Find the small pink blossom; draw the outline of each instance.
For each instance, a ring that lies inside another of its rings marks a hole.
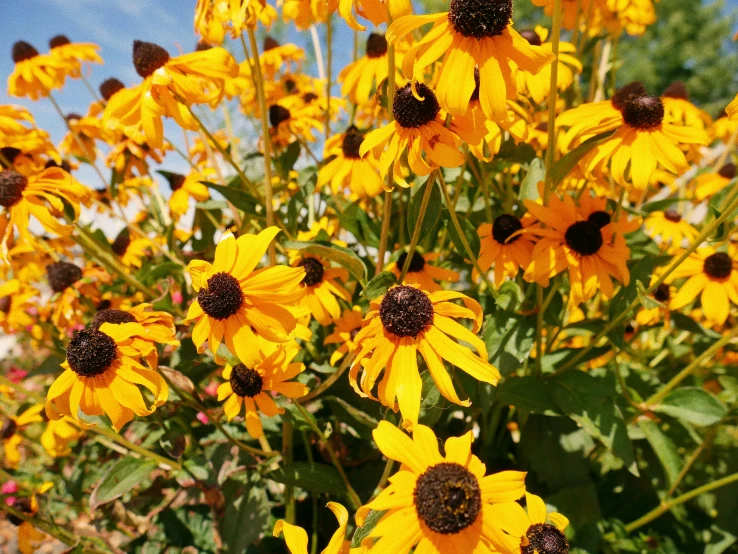
[[[204,424],[208,424],[209,420],[205,413],[201,412],[198,412],[196,416],[197,420]]]

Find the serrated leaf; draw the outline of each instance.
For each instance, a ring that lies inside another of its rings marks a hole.
[[[409,202],[407,216],[407,227],[409,236],[412,236],[420,216],[420,210],[422,203],[423,197],[428,186],[432,187],[424,218],[421,226],[420,237],[425,237],[435,226],[438,222],[441,214],[442,199],[441,194],[437,186],[429,179],[422,185],[417,190]]]
[[[370,300],[377,298],[385,294],[388,289],[397,283],[397,277],[391,272],[387,271],[383,271],[369,281],[363,291],[364,296]]]
[[[337,263],[345,268],[360,282],[365,282],[367,271],[363,261],[351,250],[331,243],[327,241],[314,241],[310,242],[294,241],[285,241],[285,248],[306,252]]]
[[[339,496],[344,496],[347,491],[345,486],[337,470],[332,466],[311,462],[297,462],[285,466],[267,474],[267,476],[275,481],[285,484],[298,487],[311,492],[331,494]]]
[[[109,469],[96,486],[89,498],[89,505],[91,511],[104,504],[113,501],[131,490],[145,480],[151,472],[155,469],[157,464],[153,460],[128,457],[121,459]]]
[[[727,411],[725,406],[714,396],[705,390],[697,387],[685,387],[671,391],[658,406],[652,408],[654,412],[666,414],[691,424],[699,426],[708,426],[719,422],[725,415]]]

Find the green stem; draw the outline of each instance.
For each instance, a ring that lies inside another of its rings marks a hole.
[[[293,446],[294,428],[291,422],[284,420],[282,430],[282,456],[284,465],[290,465],[293,461]],[[291,485],[285,485],[284,498],[285,496],[285,518],[288,523],[295,524],[296,518],[296,501],[294,487]],[[300,405],[295,403],[298,408],[302,412]]]
[[[417,221],[416,220],[415,225],[405,261],[401,270],[401,274],[398,282],[402,284],[410,268],[417,245],[418,244],[423,223],[432,191],[435,186],[435,179],[440,170],[436,169],[431,174],[426,182],[425,189],[422,199]]]
[[[543,318],[544,310],[543,305],[544,301],[543,296],[543,287],[536,283],[536,302],[537,306],[536,329],[536,353],[535,364],[536,376],[540,376],[542,369],[543,345],[542,335],[543,333]]]
[[[552,61],[551,71],[550,88],[548,102],[548,144],[546,152],[546,173],[543,199],[545,204],[547,201],[551,186],[551,170],[554,162],[556,141],[556,129],[555,125],[556,115],[556,106],[558,94],[558,81],[559,49],[562,15],[561,0],[555,0],[554,7],[552,27],[552,35],[551,39],[552,51],[556,58]]]
[[[331,115],[330,106],[332,77],[332,15],[329,13],[326,20],[326,92],[325,127],[325,137],[327,141],[330,137],[331,132],[330,127],[330,121]]]
[[[329,388],[342,376],[351,364],[355,357],[355,353],[348,353],[345,357],[337,371],[335,372],[318,387],[305,396],[294,401],[300,404],[305,404],[311,401],[327,390]]]
[[[660,277],[654,281],[646,291],[647,296],[655,291],[667,278],[679,266],[709,237],[713,234],[716,229],[738,208],[738,198],[736,198],[717,219],[710,223],[680,256],[676,259],[672,263]],[[600,340],[617,327],[628,317],[633,310],[640,306],[640,300],[636,297],[630,304],[613,319],[595,336],[588,346],[582,349],[568,362],[550,376],[557,376],[567,371],[578,364]]]
[[[704,439],[689,457],[667,493],[667,498],[672,497],[679,485],[695,463],[706,449],[711,445],[718,431],[719,427],[718,424],[707,431]]]
[[[378,274],[382,272],[384,268],[384,260],[386,253],[392,209],[392,191],[386,191],[384,195],[383,217],[378,250],[378,255],[375,274]],[[390,180],[392,178],[390,173],[389,178]],[[390,167],[390,172],[393,170]]]
[[[33,515],[22,512],[0,501],[0,509],[32,525],[47,534],[55,538],[69,546],[74,546],[79,542],[73,533],[38,518]]]

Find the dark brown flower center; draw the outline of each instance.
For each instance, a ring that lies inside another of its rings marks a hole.
[[[352,159],[360,159],[360,148],[364,138],[363,134],[353,125],[349,127],[344,135],[342,145],[342,149],[344,157]]]
[[[267,35],[264,39],[263,46],[263,51],[266,51],[271,50],[277,48],[281,46],[279,42],[271,36]]]
[[[4,147],[0,149],[0,168],[7,169],[14,163],[16,158],[22,153],[20,149],[12,147]]]
[[[214,47],[213,46],[202,40],[201,40],[197,42],[195,49],[196,52],[206,51],[211,49]]]
[[[513,12],[513,0],[452,0],[448,11],[448,20],[457,32],[465,37],[473,37],[479,39],[500,36],[510,23]]]
[[[68,160],[62,160],[61,165],[54,160],[50,159],[45,164],[44,168],[58,167],[69,173],[71,171],[71,167]]]
[[[226,319],[236,313],[242,305],[243,301],[243,293],[239,283],[236,278],[225,272],[219,272],[210,277],[207,282],[207,286],[200,289],[198,293],[198,301],[201,307],[206,314],[214,319],[221,320]]]
[[[682,219],[681,215],[677,210],[673,209],[670,209],[664,212],[664,218],[670,222],[679,223]]]
[[[34,46],[27,42],[23,41],[18,41],[13,45],[12,52],[12,58],[15,63],[18,63],[27,60],[39,55],[39,53]]]
[[[662,100],[660,98],[648,96],[640,96],[626,101],[623,116],[625,123],[637,129],[646,130],[652,129],[661,125],[664,117],[664,108]]]
[[[636,81],[626,85],[616,91],[611,100],[612,105],[619,111],[623,112],[626,103],[629,99],[647,95],[645,88],[641,82]]]
[[[141,77],[146,78],[152,74],[158,69],[166,64],[170,59],[168,52],[160,46],[153,43],[135,40],[133,44],[133,61],[136,71]]]
[[[66,45],[71,43],[70,39],[64,35],[56,35],[49,40],[49,47],[52,49],[57,47]]]
[[[371,33],[367,39],[366,48],[366,53],[369,58],[378,58],[386,55],[388,48],[387,40],[383,34]]]
[[[269,122],[272,127],[277,127],[281,123],[290,119],[291,115],[290,111],[286,108],[278,104],[274,104],[269,107]]]
[[[534,30],[530,29],[526,29],[519,32],[519,34],[529,42],[529,44],[537,46],[541,46],[542,42],[540,37]]]
[[[124,228],[116,237],[113,242],[111,246],[112,251],[119,256],[123,256],[126,252],[131,242],[130,232],[129,232],[128,228]]]
[[[730,276],[733,268],[733,264],[731,258],[725,253],[720,252],[711,255],[706,258],[703,265],[703,271],[709,276],[716,279],[725,279]]]
[[[413,95],[410,82],[403,87],[398,89],[395,96],[393,107],[393,114],[398,124],[405,128],[418,128],[434,120],[440,110],[440,106],[436,97],[432,90],[422,83],[416,83],[416,90],[422,101],[419,100]]]
[[[675,81],[668,86],[663,92],[662,96],[665,97],[678,99],[689,100],[689,94],[686,85],[683,81]]]
[[[12,300],[10,295],[6,296],[0,297],[0,312],[5,313],[7,313],[6,314],[10,312],[11,304]]]
[[[135,317],[128,312],[116,309],[102,309],[97,312],[90,323],[90,328],[98,330],[103,323],[122,324],[136,321]]]
[[[605,211],[595,211],[588,216],[588,221],[595,224],[599,229],[601,229],[608,225],[611,221],[611,217],[609,213]]]
[[[473,524],[477,519],[482,509],[482,495],[478,479],[467,469],[460,464],[443,462],[430,467],[418,478],[414,493],[415,508],[418,516],[432,531],[446,535],[456,534]]]
[[[247,397],[251,398],[261,393],[263,385],[263,381],[262,377],[256,370],[247,368],[244,364],[240,363],[232,367],[230,379],[229,381],[235,394],[241,397]]]
[[[183,185],[186,179],[186,176],[178,173],[168,172],[162,172],[168,183],[172,192],[179,190]]]
[[[306,92],[302,97],[303,101],[306,103],[310,103],[319,98],[318,95],[312,92]]]
[[[23,192],[27,186],[28,182],[26,177],[15,171],[9,169],[0,172],[0,206],[8,208],[14,205],[23,198]]]
[[[2,426],[0,428],[0,439],[5,440],[9,439],[14,435],[17,428],[17,424],[15,420],[9,418],[4,421]]]
[[[20,497],[22,498],[17,498],[13,504],[13,508],[19,511],[24,514],[33,515],[32,503],[30,498],[26,497]],[[17,516],[13,514],[7,514],[6,516],[8,521],[13,525],[17,527],[24,523],[24,520]]]
[[[668,284],[662,283],[656,289],[653,294],[653,298],[659,302],[664,303],[670,301],[670,288]]]
[[[428,295],[424,292],[413,287],[403,285],[394,287],[388,291],[381,302],[379,311],[380,319],[386,331],[400,337],[416,336],[427,329],[433,322],[434,311],[432,303]]]
[[[522,224],[516,216],[508,214],[504,214],[495,218],[492,227],[492,235],[494,240],[500,244],[507,244],[511,236],[523,228]],[[521,236],[517,235],[509,241],[510,244],[516,242]]]
[[[408,272],[413,273],[422,271],[426,263],[422,255],[415,251],[413,253]],[[408,256],[407,252],[402,252],[398,258],[396,266],[399,270],[403,269],[406,262]]]
[[[115,93],[125,88],[125,85],[119,80],[115,78],[109,78],[102,83],[99,88],[99,92],[105,101],[109,101]]]
[[[733,163],[728,163],[721,168],[717,173],[722,177],[732,180],[736,175],[736,167]]]
[[[46,266],[46,271],[48,280],[51,287],[54,292],[61,292],[81,279],[83,275],[82,269],[73,263],[58,261],[50,264]]]
[[[96,329],[83,329],[74,336],[67,347],[66,359],[71,369],[81,377],[94,377],[105,372],[116,358],[117,347],[113,338]]]
[[[308,286],[313,286],[322,282],[324,273],[324,265],[317,259],[312,257],[308,257],[301,260],[301,261],[297,264],[305,269],[305,276],[302,282]]]
[[[530,526],[526,533],[529,544],[521,547],[521,554],[568,554],[569,550],[569,544],[563,532],[553,525],[545,523],[539,523]]]
[[[479,68],[475,66],[474,72],[475,88],[470,98],[470,102],[479,100],[480,90],[480,83]]]
[[[568,247],[583,256],[592,255],[598,252],[603,244],[603,237],[598,225],[590,221],[579,221],[570,226],[565,233],[565,241]]]

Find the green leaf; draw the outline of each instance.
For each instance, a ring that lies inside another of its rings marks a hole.
[[[665,305],[657,300],[651,295],[647,294],[647,290],[643,283],[639,280],[635,280],[636,288],[638,298],[642,306],[646,309],[661,308],[665,307]]]
[[[356,529],[352,537],[351,548],[358,548],[361,546],[361,542],[366,538],[378,523],[386,512],[387,511],[380,511],[370,510],[366,516],[364,521],[364,525]]]
[[[364,282],[367,274],[367,269],[362,260],[350,249],[324,241],[303,242],[299,241],[285,241],[285,248],[306,252],[337,263],[345,268],[360,282]]]
[[[343,212],[340,217],[341,226],[355,236],[358,242],[366,246],[378,247],[380,232],[377,222],[370,218],[360,205],[360,200],[348,206]]]
[[[424,194],[429,184],[432,188],[424,219],[423,220],[419,236],[422,238],[432,231],[438,222],[441,214],[442,199],[441,194],[437,186],[429,179],[421,186],[417,190],[409,202],[407,216],[407,227],[409,236],[413,235],[418,220],[420,216],[420,210]]]
[[[355,407],[348,402],[341,398],[336,396],[327,396],[323,400],[334,402],[339,405],[358,422],[372,429],[376,428],[378,424],[378,420],[361,410]]]
[[[610,137],[615,131],[607,131],[594,136],[587,140],[557,161],[552,166],[549,173],[549,176],[553,185],[556,186],[570,173],[581,159],[602,141]]]
[[[230,186],[226,187],[205,181],[200,181],[209,188],[219,193],[238,209],[250,214],[257,214],[255,207],[261,203],[258,200],[250,194],[244,191]]]
[[[654,407],[653,411],[666,414],[697,426],[707,426],[715,424],[723,418],[727,411],[725,406],[714,396],[703,389],[696,387],[683,387],[669,393],[658,406]]]
[[[543,161],[539,158],[534,158],[531,162],[527,173],[521,184],[519,194],[519,201],[529,200],[536,201],[541,198],[540,196],[538,185],[540,182],[545,180],[545,166]]]
[[[397,283],[397,277],[391,272],[387,271],[383,271],[370,280],[367,284],[363,292],[364,296],[370,300],[373,300],[385,294],[388,289]]]
[[[480,247],[480,239],[474,226],[465,218],[457,215],[460,227],[470,246],[474,256],[478,258]],[[457,250],[461,255],[468,259],[468,255],[461,238],[455,227],[448,211],[444,209],[441,213],[449,235]]]
[[[124,457],[112,466],[98,483],[90,496],[89,501],[90,510],[94,511],[97,507],[114,500],[131,490],[145,480],[156,467],[157,463],[149,459],[142,459],[130,457]]]
[[[324,464],[320,464],[312,462],[297,462],[285,466],[267,474],[267,476],[277,482],[298,487],[314,493],[325,493],[340,496],[346,495],[346,488],[338,472],[334,467]]]
[[[251,486],[229,479],[222,488],[225,504],[219,528],[226,552],[242,554],[248,546],[258,540],[261,534],[269,532],[270,514],[270,505],[265,490],[257,486]]]
[[[515,311],[522,301],[524,297],[523,292],[518,283],[512,280],[508,280],[502,284],[498,291],[498,296],[495,302],[501,308],[509,312],[515,312]]]
[[[522,377],[510,377],[505,379],[498,387],[495,402],[506,405],[514,406],[532,413],[537,413],[556,412],[557,408],[551,396],[547,382],[543,380],[530,376]]]
[[[641,206],[640,210],[645,213],[651,213],[655,211],[662,211],[672,205],[680,202],[684,202],[686,200],[682,198],[671,198],[650,202]]]
[[[174,262],[164,262],[154,265],[147,265],[137,273],[137,278],[145,284],[149,284],[154,283],[163,278],[181,275],[184,269],[182,265]]]
[[[664,471],[669,486],[673,485],[680,472],[684,462],[683,462],[673,441],[660,430],[656,422],[644,419],[639,421],[638,424],[658,459]]]

